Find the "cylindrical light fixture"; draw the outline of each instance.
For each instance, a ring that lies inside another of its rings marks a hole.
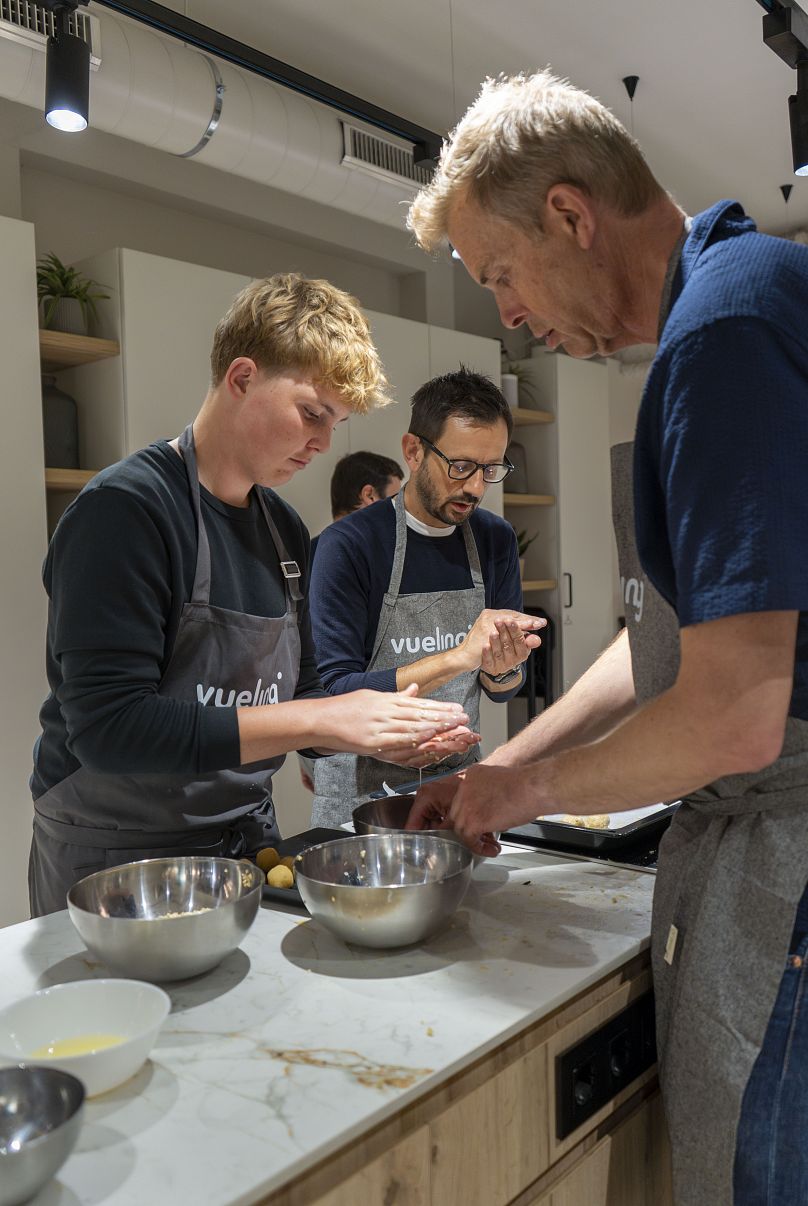
[[[88,126],[89,99],[90,49],[84,40],[69,31],[69,19],[75,5],[66,4],[57,8],[54,13],[54,36],[48,37],[46,63],[45,117],[48,123],[57,129],[68,132],[80,132]]]
[[[794,173],[799,176],[808,176],[808,59],[797,64],[797,93],[789,97],[789,112]]]

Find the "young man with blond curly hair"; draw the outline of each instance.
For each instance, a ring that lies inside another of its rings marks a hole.
[[[324,696],[317,672],[306,597],[309,537],[299,516],[273,491],[329,447],[335,425],[387,401],[385,376],[356,300],[324,281],[280,275],[251,284],[237,296],[214,334],[211,385],[196,418],[177,439],[159,441],[99,473],[65,512],[53,536],[43,572],[49,603],[47,662],[50,692],[43,706],[32,781],[35,815],[28,884],[34,916],[62,909],[71,884],[95,870],[143,858],[179,854],[242,855],[278,839],[270,781],[289,750],[353,751],[412,766],[469,737],[461,708],[400,693],[358,692],[336,699]]]

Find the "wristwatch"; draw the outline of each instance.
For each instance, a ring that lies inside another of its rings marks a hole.
[[[521,676],[524,663],[521,663],[510,670],[498,675],[491,675],[484,672],[491,682],[498,684],[506,683]]]

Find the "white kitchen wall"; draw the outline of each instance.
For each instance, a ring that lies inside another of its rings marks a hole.
[[[21,221],[0,217],[0,261],[3,266],[3,287],[0,291],[0,361],[3,365],[3,437],[0,446],[0,563],[3,567],[2,612],[0,627],[0,660],[2,691],[0,702],[0,926],[23,920],[28,916],[26,874],[33,811],[28,783],[32,765],[32,748],[39,730],[38,712],[46,693],[44,654],[46,619],[46,596],[41,584],[41,566],[46,550],[45,495],[34,272],[34,228]]]
[[[65,263],[74,263],[107,248],[121,246],[257,278],[279,271],[299,271],[307,275],[324,277],[359,297],[364,307],[398,315],[400,306],[399,273],[318,247],[314,247],[240,223],[236,214],[227,219],[190,212],[180,205],[161,204],[120,189],[108,188],[44,171],[24,168],[22,174],[22,207],[25,218],[35,225],[38,254],[54,251]]]

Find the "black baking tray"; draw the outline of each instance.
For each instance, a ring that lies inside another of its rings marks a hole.
[[[338,838],[352,836],[344,830],[324,827],[317,827],[278,841],[275,847],[280,857],[295,857],[309,847]],[[287,889],[273,887],[265,883],[262,890],[262,899],[270,900],[306,909],[296,884]]]
[[[606,829],[588,829],[541,818],[502,834],[503,840],[526,841],[529,845],[548,844],[553,846],[584,851],[597,851],[602,854],[617,853],[636,844],[640,840],[658,838],[667,827],[681,802],[675,801],[658,809],[653,813],[621,827]]]

